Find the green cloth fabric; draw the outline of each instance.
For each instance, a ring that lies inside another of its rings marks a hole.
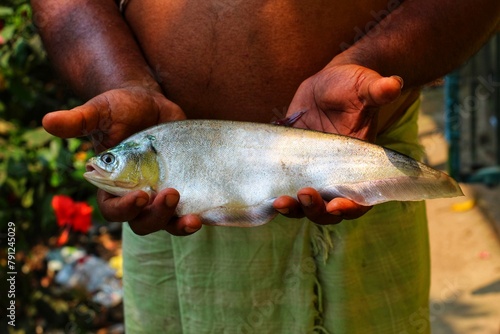
[[[123,236],[126,333],[359,333],[428,333],[429,253],[425,207],[424,202],[390,202],[376,206],[361,218],[332,226],[319,226],[305,219],[295,220],[280,216],[264,226],[252,228],[205,227],[190,237],[174,237],[162,231],[146,236],[136,236],[126,224]],[[419,103],[415,103],[400,121],[380,137],[378,143],[417,158],[421,157],[422,151],[417,142],[416,120]]]

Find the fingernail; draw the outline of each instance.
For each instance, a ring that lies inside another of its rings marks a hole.
[[[184,229],[185,232],[189,234],[196,232],[199,229],[188,226],[186,226]]]
[[[391,77],[399,81],[400,83],[401,89],[402,89],[404,85],[404,81],[402,77],[395,75],[391,76]]]
[[[341,216],[342,212],[341,214],[341,211],[337,210],[335,210],[328,213],[335,216]]]
[[[174,194],[167,194],[165,198],[165,203],[167,207],[172,208],[176,206],[178,202],[179,198],[179,196]]]
[[[312,197],[309,195],[298,195],[298,198],[300,202],[303,206],[307,207],[311,206],[312,202]]]
[[[138,197],[135,201],[135,205],[138,207],[142,207],[147,204],[148,201],[144,198],[142,197]]]
[[[289,208],[279,208],[281,209],[276,209],[278,212],[284,215],[290,214],[288,213],[290,212]]]

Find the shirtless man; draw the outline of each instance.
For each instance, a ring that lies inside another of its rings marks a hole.
[[[234,0],[182,1],[129,0],[121,2],[122,12],[113,0],[32,0],[34,16],[52,62],[77,93],[91,100],[76,109],[48,114],[43,123],[46,130],[60,137],[91,135],[97,150],[113,146],[131,134],[155,124],[186,118],[214,118],[267,123],[278,117],[304,110],[308,111],[294,126],[344,134],[375,142],[400,123],[419,96],[419,86],[443,75],[472,55],[499,26],[500,4],[499,0],[464,0],[458,5],[451,0],[299,1],[287,0],[253,1]],[[201,275],[207,280],[216,274],[209,271],[179,273],[178,252],[195,257],[202,252],[211,252],[213,261],[219,261],[214,253],[217,248],[188,250],[189,245],[175,237],[167,250],[177,266],[174,297],[179,299],[168,311],[155,318],[160,302],[151,306],[137,305],[152,295],[131,294],[137,304],[126,303],[127,316],[134,317],[143,309],[148,318],[143,321],[164,330],[194,332],[197,328],[216,331],[302,332],[303,328],[350,333],[405,332],[424,332],[429,329],[418,320],[426,319],[426,297],[405,302],[405,307],[394,306],[399,297],[412,289],[425,296],[428,286],[425,244],[425,232],[408,234],[408,240],[422,239],[422,246],[403,248],[402,258],[422,254],[406,271],[424,272],[412,281],[419,286],[407,287],[394,294],[393,287],[405,284],[395,272],[406,265],[395,260],[383,274],[371,272],[375,281],[364,282],[366,296],[348,295],[334,301],[326,287],[331,282],[322,269],[334,268],[325,258],[325,267],[316,261],[313,277],[325,291],[323,296],[311,285],[301,284],[299,290],[312,290],[302,314],[314,309],[302,322],[291,316],[295,321],[292,328],[285,314],[293,314],[286,308],[292,289],[284,289],[281,298],[260,299],[255,296],[264,294],[258,286],[238,295],[249,305],[230,316],[224,315],[234,297],[206,297],[214,303],[214,312],[189,310],[192,296],[183,288],[181,276],[190,282]],[[98,197],[102,214],[111,221],[127,221],[134,232],[142,236],[163,229],[175,235],[190,234],[202,228],[197,216],[173,217],[180,194],[168,188],[150,200],[145,192],[135,192],[119,199],[101,191]],[[377,214],[340,197],[326,204],[314,189],[302,189],[296,198],[280,197],[273,206],[286,217],[305,217],[322,226],[294,220],[286,221],[287,226],[306,224],[309,232],[319,230],[327,239],[335,234],[345,241],[353,230],[344,230],[349,223],[332,226],[342,220],[361,217],[361,221]],[[197,245],[224,243],[244,235],[270,236],[281,223],[271,222],[265,228],[242,231],[204,228],[185,240],[196,240]],[[272,322],[257,306],[272,301]],[[282,265],[295,255],[284,254],[268,266]],[[404,220],[412,221],[416,214],[398,206]],[[264,320],[257,323],[244,317],[257,310]],[[221,287],[215,282],[201,291],[231,289],[229,284]],[[352,318],[357,306],[370,311],[360,313],[366,322]],[[356,233],[374,234],[367,225],[358,225]],[[331,253],[329,261],[344,261],[341,252]],[[131,332],[140,330],[132,319],[126,324]],[[284,268],[269,284],[280,284]],[[167,238],[165,232],[153,233],[150,238]],[[201,320],[196,317],[205,312],[214,320]],[[366,297],[371,286],[375,290],[373,300]],[[347,286],[336,283],[341,291],[349,291]],[[133,242],[152,241],[146,236]],[[133,283],[125,284],[125,289],[134,289]],[[383,238],[400,232],[388,231]],[[323,301],[312,302],[315,297],[323,297]],[[201,266],[193,262],[181,266]],[[154,255],[143,255],[144,262]],[[161,279],[173,274],[165,271]],[[382,316],[379,309],[388,310]]]

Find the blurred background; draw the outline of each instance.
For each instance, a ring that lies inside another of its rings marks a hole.
[[[65,140],[51,136],[40,127],[43,115],[50,111],[71,108],[82,103],[57,80],[57,75],[50,66],[41,41],[32,22],[29,0],[4,0],[0,5],[0,289],[0,333],[121,333],[123,320],[121,297],[121,235],[120,224],[108,224],[101,217],[96,207],[95,188],[82,178],[86,160],[93,155],[91,144],[83,138]],[[8,326],[10,298],[7,294],[15,287],[16,327]],[[7,280],[10,272],[16,272],[14,287]],[[15,253],[15,271],[10,267],[11,253]],[[9,222],[15,223],[15,232],[10,228]],[[11,236],[15,236],[15,244],[11,242]]]
[[[63,140],[47,134],[41,127],[41,118],[49,111],[72,108],[82,102],[69,92],[49,64],[40,39],[31,21],[31,9],[27,0],[3,0],[0,6],[0,295],[0,333],[123,333],[120,224],[107,224],[96,209],[95,188],[82,179],[85,161],[93,154],[91,144],[84,138]],[[466,197],[428,201],[428,211],[432,258],[432,279],[430,311],[430,322],[421,325],[430,326],[436,334],[465,333],[500,334],[500,170],[499,114],[500,110],[500,36],[495,36],[482,50],[459,69],[442,79],[424,88],[419,126],[421,143],[426,149],[426,163],[447,172],[460,181]],[[8,326],[11,285],[7,278],[15,272],[15,289],[16,327]]]

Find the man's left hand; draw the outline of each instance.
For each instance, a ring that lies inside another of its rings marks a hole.
[[[287,112],[287,117],[299,111],[307,111],[293,126],[297,127],[350,136],[374,142],[377,132],[377,118],[380,107],[395,101],[401,94],[403,83],[402,79],[396,76],[384,77],[372,70],[358,65],[351,64],[329,65],[315,75],[304,81],[298,89]],[[344,219],[354,219],[360,217],[371,209],[344,198],[335,198],[328,202],[324,201],[316,190],[311,188],[303,188],[297,194],[297,199],[287,196],[282,196],[275,200],[274,207],[281,213],[288,217],[298,218],[305,216],[315,223],[326,225],[339,223]]]

